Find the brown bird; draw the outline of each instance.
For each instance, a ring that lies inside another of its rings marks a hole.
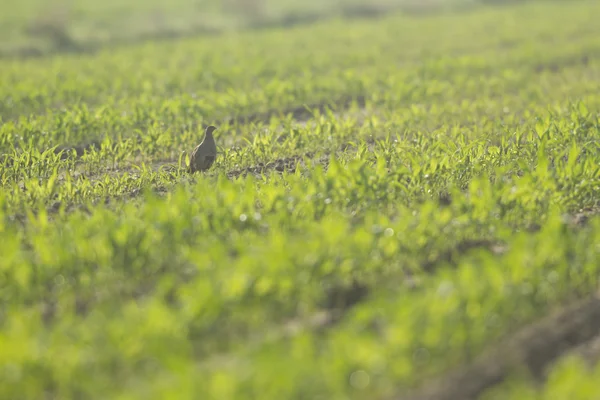
[[[191,155],[189,167],[189,172],[193,173],[197,171],[204,171],[209,169],[215,161],[217,153],[217,149],[213,135],[213,133],[217,128],[213,126],[208,126],[205,132],[205,136],[203,140],[193,151]]]

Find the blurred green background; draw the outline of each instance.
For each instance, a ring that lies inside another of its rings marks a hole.
[[[482,3],[497,3],[520,2],[528,0],[302,0],[87,0],[1,0],[0,5],[0,56],[27,55],[39,55],[54,52],[91,50],[108,45],[149,40],[225,32],[234,30],[303,24],[327,18],[375,17],[390,12],[401,12],[415,14],[470,9]]]

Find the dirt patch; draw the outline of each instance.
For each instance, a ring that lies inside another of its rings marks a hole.
[[[70,154],[71,156],[74,150],[75,154],[75,158],[80,158],[87,152],[94,150],[100,150],[101,146],[101,142],[99,140],[96,140],[85,143],[82,143],[78,145],[71,146],[67,145],[61,145],[55,148],[54,153],[56,154],[60,154],[62,160],[69,158]]]
[[[302,122],[312,118],[315,111],[324,112],[328,109],[340,109],[347,108],[355,102],[360,108],[364,108],[366,103],[366,96],[358,94],[353,96],[344,96],[336,99],[324,100],[304,104],[280,109],[276,109],[260,112],[228,117],[222,121],[222,125],[233,125],[254,123],[261,122],[268,123],[272,117],[279,117],[291,114],[297,122]]]
[[[570,350],[595,338],[600,334],[600,293],[595,293],[592,297],[565,307],[515,333],[498,345],[491,348],[471,364],[425,384],[411,395],[399,398],[403,400],[437,400],[476,399],[487,390],[507,379],[512,373],[525,369],[535,378],[543,379],[549,366],[559,357]]]
[[[457,264],[457,257],[473,249],[484,249],[489,251],[496,255],[500,255],[506,251],[506,247],[504,244],[488,239],[476,239],[474,240],[465,240],[460,242],[454,247],[444,251],[432,259],[424,263],[422,269],[426,272],[433,273],[436,267],[443,261],[452,264]]]
[[[590,367],[596,367],[600,359],[600,334],[591,340],[583,344],[578,346],[574,349],[573,353],[580,356],[587,362]]]
[[[295,172],[298,166],[307,167],[307,163],[305,161],[306,158],[312,159],[316,163],[322,164],[327,169],[329,162],[329,155],[326,154],[314,160],[315,154],[312,152],[307,152],[306,154],[277,159],[264,163],[260,163],[254,166],[236,170],[228,171],[227,176],[232,179],[246,176],[249,174],[260,176],[267,172],[273,171],[281,173],[286,172],[292,173]]]
[[[564,215],[563,220],[564,222],[572,227],[582,227],[586,225],[592,216],[600,214],[600,206],[595,206],[597,207],[592,207],[584,209],[579,210],[577,213]]]
[[[568,57],[550,62],[541,63],[537,64],[534,68],[535,72],[540,73],[545,71],[549,71],[555,73],[559,72],[560,70],[575,66],[581,66],[579,65],[587,66],[591,60],[597,59],[600,55],[600,49],[596,49],[584,54],[579,54]]]

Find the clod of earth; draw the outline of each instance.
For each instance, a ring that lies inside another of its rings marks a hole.
[[[206,128],[204,140],[192,151],[189,168],[189,172],[193,173],[197,171],[205,171],[210,168],[216,159],[217,151],[213,133],[217,128],[211,125]]]

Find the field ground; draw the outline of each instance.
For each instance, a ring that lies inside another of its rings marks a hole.
[[[600,372],[600,217],[600,2],[582,0],[478,5],[469,10],[423,14],[387,13],[370,19],[335,18],[303,25],[162,40],[145,40],[125,46],[107,43],[92,52],[76,53],[50,47],[35,58],[4,55],[0,64],[0,399],[598,399]],[[192,175],[185,171],[186,160],[208,124],[214,124],[220,153],[212,170]],[[27,1],[15,13],[29,20]]]

